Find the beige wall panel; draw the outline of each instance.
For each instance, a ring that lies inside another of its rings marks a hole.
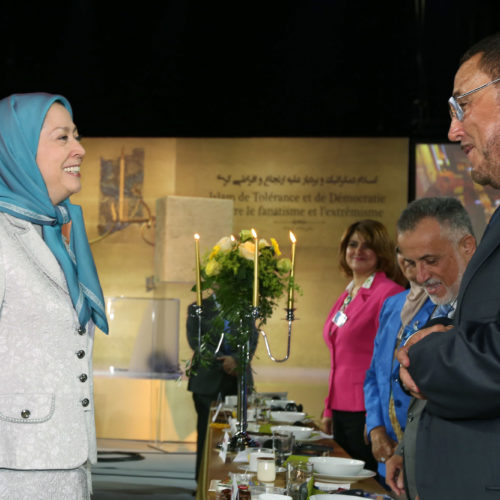
[[[407,199],[408,142],[404,139],[357,138],[339,139],[265,139],[179,139],[177,143],[177,168],[176,193],[182,195],[209,196],[233,199],[235,208],[234,231],[255,226],[260,236],[277,238],[284,253],[289,255],[288,231],[292,229],[297,237],[296,278],[304,293],[296,302],[298,320],[294,324],[291,356],[286,365],[305,367],[329,367],[329,356],[321,335],[323,324],[329,309],[347,283],[338,270],[337,246],[344,229],[351,223],[362,218],[374,218],[386,223],[391,235],[395,235],[395,222]],[[265,328],[269,335],[273,354],[279,358],[285,354],[286,332],[283,311],[278,311]],[[261,340],[253,366],[272,365]]]
[[[162,282],[192,282],[195,274],[195,257],[194,234],[199,233],[200,258],[213,244],[213,240],[218,241],[220,234],[230,234],[233,229],[233,200],[186,196],[166,196],[158,199],[156,203],[155,260],[155,280]]]

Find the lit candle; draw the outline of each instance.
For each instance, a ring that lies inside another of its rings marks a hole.
[[[253,301],[252,303],[253,307],[258,307],[259,284],[258,279],[259,268],[258,263],[258,255],[259,251],[258,244],[258,239],[256,231],[252,228],[251,231],[255,243],[254,256],[254,278],[253,297]]]
[[[290,277],[291,281],[289,286],[288,295],[288,309],[293,309],[294,297],[294,290],[293,283],[294,275],[295,257],[296,239],[292,231],[289,232],[290,239],[292,243],[291,252],[291,266]]]
[[[257,479],[264,483],[273,483],[276,478],[276,472],[275,457],[257,457]]]
[[[202,303],[201,289],[201,285],[200,264],[200,257],[199,242],[200,236],[197,232],[195,235],[194,233],[195,245],[196,267],[196,289],[197,297],[196,302],[199,307]]]

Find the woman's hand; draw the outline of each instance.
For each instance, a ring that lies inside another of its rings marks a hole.
[[[384,426],[378,426],[373,428],[370,432],[370,436],[372,453],[378,462],[385,462],[393,456],[397,443],[392,439],[388,435]]]
[[[329,435],[333,434],[333,421],[332,417],[325,417],[323,416],[320,423],[319,427],[321,431]]]

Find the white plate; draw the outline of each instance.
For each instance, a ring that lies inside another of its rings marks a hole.
[[[337,482],[350,481],[358,481],[373,477],[376,475],[376,472],[367,469],[363,469],[358,475],[350,476],[342,476],[314,473],[314,477],[319,480],[324,482],[327,481]]]
[[[305,439],[296,439],[297,442],[312,442],[317,441],[321,439],[321,434],[317,433],[312,433],[310,437]]]
[[[239,464],[238,469],[249,473],[256,473],[257,471],[250,468],[249,465],[245,466],[246,465],[240,465]],[[276,469],[276,473],[284,472],[286,469],[283,467],[278,467],[277,465]]]
[[[356,499],[358,500],[362,497],[349,495],[331,494],[319,494],[317,495],[312,495],[308,498],[311,500],[343,500]]]
[[[348,481],[344,482],[322,482],[315,480],[314,483],[314,487],[319,490],[325,492],[323,493],[327,493],[333,490],[336,490],[340,488],[346,489],[350,489],[352,483]]]

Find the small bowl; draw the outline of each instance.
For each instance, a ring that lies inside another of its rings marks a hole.
[[[347,458],[333,457],[309,457],[309,462],[313,464],[313,469],[316,473],[334,476],[356,476],[364,469],[365,461]]]
[[[289,423],[294,423],[298,421],[303,421],[307,415],[303,412],[297,412],[275,411],[270,411],[271,420],[273,421]]]
[[[307,439],[312,435],[313,429],[309,427],[302,427],[290,425],[279,425],[277,426],[271,426],[271,432],[291,432],[294,436],[296,440],[300,440]]]

